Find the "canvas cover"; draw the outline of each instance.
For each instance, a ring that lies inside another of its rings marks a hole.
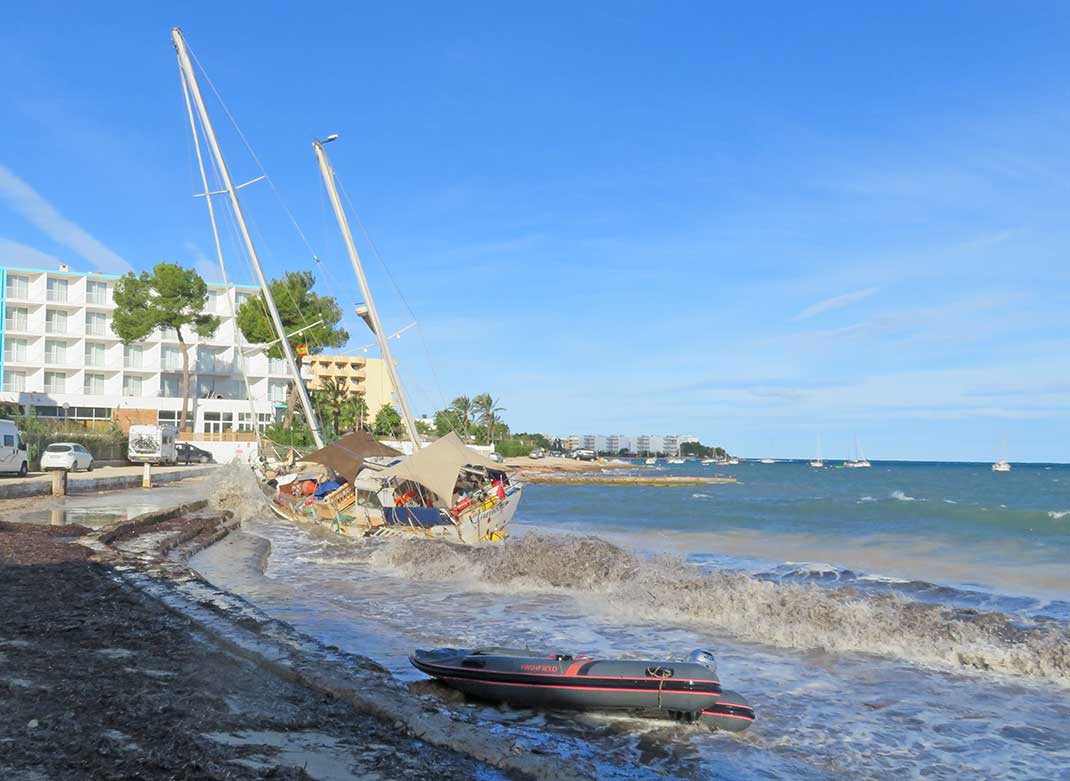
[[[365,458],[373,456],[401,456],[400,452],[379,442],[369,432],[357,431],[345,435],[335,442],[302,458],[302,461],[319,463],[325,465],[352,482],[361,468]]]
[[[481,466],[500,471],[504,471],[501,465],[494,462],[464,444],[455,432],[451,432],[398,463],[380,472],[378,477],[393,477],[399,480],[410,480],[426,487],[447,502],[452,501],[453,490],[462,469],[466,465]]]

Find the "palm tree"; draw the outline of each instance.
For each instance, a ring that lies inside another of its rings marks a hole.
[[[506,411],[504,407],[499,406],[498,401],[494,399],[486,392],[475,397],[472,401],[472,405],[477,415],[480,422],[486,426],[487,430],[489,443],[493,445],[494,426],[501,421],[498,413]]]
[[[368,409],[364,393],[360,391],[354,391],[349,396],[343,405],[342,414],[346,427],[355,430],[363,430],[367,429],[367,421]]]
[[[327,415],[332,422],[335,435],[340,434],[340,421],[344,407],[349,395],[346,385],[346,380],[329,376],[323,379],[320,388],[314,391],[314,396],[317,402],[317,406]]]
[[[469,429],[473,416],[476,411],[473,400],[466,396],[459,396],[452,401],[448,408],[452,412],[457,416],[461,426],[463,439],[467,442]]]

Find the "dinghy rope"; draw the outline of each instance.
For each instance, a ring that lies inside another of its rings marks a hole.
[[[652,666],[646,668],[645,673],[648,677],[652,677],[658,679],[658,696],[657,705],[658,709],[662,709],[662,691],[665,680],[672,677],[674,673],[674,669],[661,666]]]

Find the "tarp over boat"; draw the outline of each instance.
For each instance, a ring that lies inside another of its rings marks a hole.
[[[418,483],[428,488],[447,502],[452,501],[453,491],[462,469],[466,466],[479,466],[498,471],[505,471],[501,465],[492,461],[464,444],[455,432],[450,432],[402,461],[378,473],[376,477],[392,477],[402,481],[406,480]]]
[[[319,463],[325,465],[352,482],[362,467],[365,458],[376,456],[401,456],[400,452],[379,442],[369,432],[357,431],[345,435],[335,442],[303,457],[302,461]]]

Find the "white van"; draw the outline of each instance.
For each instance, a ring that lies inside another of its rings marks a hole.
[[[21,476],[25,476],[28,471],[28,460],[25,443],[23,442],[14,422],[7,420],[0,420],[0,472],[17,473]]]
[[[176,426],[169,424],[159,425],[132,425],[129,430],[128,449],[128,460],[135,463],[176,464],[178,459],[177,443],[178,431]]]

